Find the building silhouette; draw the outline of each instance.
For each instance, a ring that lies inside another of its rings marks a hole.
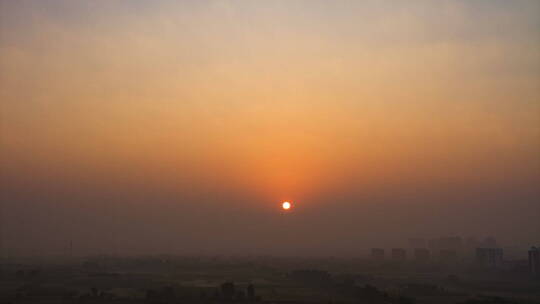
[[[476,248],[476,259],[478,264],[483,267],[492,268],[497,268],[502,265],[503,257],[503,248]]]
[[[290,273],[289,277],[297,281],[310,284],[311,285],[324,286],[332,282],[332,278],[329,272],[323,270],[309,269],[303,270],[295,270]]]
[[[393,248],[391,252],[391,256],[393,260],[400,261],[406,260],[406,250],[402,248]]]
[[[469,249],[472,248],[479,248],[480,246],[480,241],[475,237],[470,236],[472,237],[467,237],[465,240],[465,247]]]
[[[472,257],[476,254],[475,253],[476,248],[482,248],[481,243],[476,237],[470,236],[466,238],[464,242],[464,253],[465,253],[467,257]]]
[[[228,300],[232,300],[234,296],[236,293],[235,284],[232,282],[226,282],[222,284],[221,285],[221,292],[223,299]]]
[[[440,261],[445,262],[456,262],[458,259],[458,255],[456,250],[446,249],[440,250],[439,257]]]
[[[535,247],[533,246],[528,252],[528,258],[529,268],[533,276],[538,277],[540,277],[540,249],[539,247]]]
[[[409,238],[408,241],[409,247],[412,248],[426,248],[426,240],[423,238]]]
[[[428,241],[428,247],[433,251],[437,251],[443,249],[454,250],[458,251],[462,249],[463,247],[463,241],[461,237],[457,236],[455,237],[441,237],[436,239],[432,239]]]
[[[371,251],[371,258],[374,260],[383,260],[385,256],[385,254],[384,249],[380,248],[372,248]]]
[[[253,284],[249,284],[247,287],[247,296],[249,300],[254,300],[256,296],[255,295],[255,289]]]
[[[496,239],[493,237],[486,237],[481,243],[481,247],[488,248],[497,248],[498,246]]]
[[[415,248],[414,251],[414,257],[415,261],[422,262],[428,261],[430,258],[430,252],[428,249],[424,248]]]

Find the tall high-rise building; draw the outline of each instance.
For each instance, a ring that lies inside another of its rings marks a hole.
[[[481,242],[481,246],[485,248],[494,248],[498,247],[498,245],[496,239],[493,237],[487,237]]]
[[[461,237],[441,237],[439,240],[439,245],[440,249],[445,250],[453,250],[458,251],[462,249],[463,247],[463,242]]]
[[[456,251],[454,250],[448,249],[444,249],[439,251],[439,257],[440,261],[445,262],[456,262],[458,259],[458,255]]]
[[[414,258],[416,261],[421,262],[428,261],[430,258],[430,252],[428,249],[424,248],[415,248],[414,251]]]
[[[402,248],[393,248],[391,252],[391,255],[393,260],[397,260],[401,261],[406,259],[406,250]]]
[[[476,248],[476,259],[478,264],[484,267],[492,268],[496,268],[502,266],[503,256],[503,248]]]
[[[409,247],[412,248],[426,248],[426,240],[423,238],[409,238],[408,241]]]
[[[380,248],[372,248],[371,251],[371,258],[374,260],[383,260],[384,258],[385,252],[384,254],[384,249]]]
[[[479,240],[475,237],[468,237],[465,239],[464,246],[464,251],[463,253],[468,257],[472,257],[476,254],[475,253],[476,248],[478,248],[482,247]]]
[[[463,241],[461,237],[457,236],[453,237],[441,237],[436,239],[432,239],[428,241],[428,245],[429,249],[433,252],[439,252],[442,250],[453,250],[459,253],[462,252],[463,248]]]
[[[528,252],[529,269],[533,275],[533,276],[540,277],[540,249],[539,247],[535,247],[533,246]]]
[[[470,236],[472,237],[467,237],[465,240],[465,247],[469,249],[472,248],[479,248],[480,242],[476,237],[474,237]]]

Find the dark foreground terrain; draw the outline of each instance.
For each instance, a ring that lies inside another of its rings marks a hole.
[[[2,261],[0,285],[0,303],[206,303],[429,303],[443,304],[448,303],[480,304],[495,303],[540,303],[540,281],[531,277],[523,263],[517,262],[502,269],[480,269],[472,262],[462,261],[450,263],[432,262],[419,263],[407,262],[373,261],[366,259],[344,259],[334,258],[316,259],[259,257],[239,258],[217,257],[183,257],[163,256],[118,258],[120,257],[102,257],[62,259],[11,259]]]

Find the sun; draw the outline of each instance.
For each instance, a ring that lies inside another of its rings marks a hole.
[[[282,203],[282,208],[285,210],[289,210],[292,206],[292,204],[290,202],[286,201]]]

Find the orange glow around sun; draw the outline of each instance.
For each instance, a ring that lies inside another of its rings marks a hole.
[[[289,210],[291,207],[292,206],[290,202],[286,201],[282,203],[282,208],[285,210]]]

